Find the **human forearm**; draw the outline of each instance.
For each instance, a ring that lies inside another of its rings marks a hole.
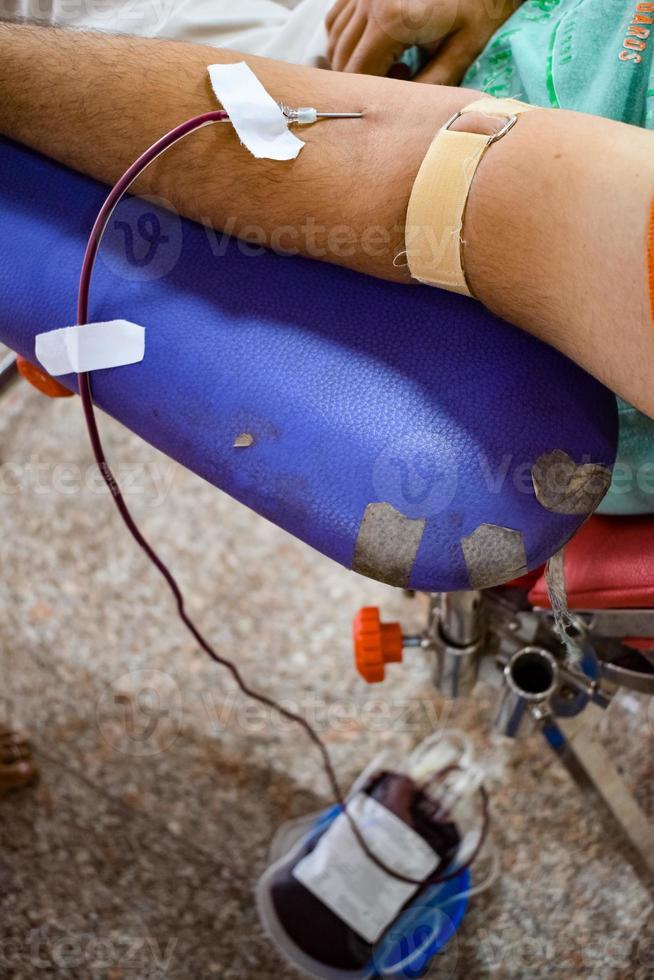
[[[348,76],[250,57],[246,58],[272,96],[291,105],[315,105],[324,110],[366,109],[365,120],[322,123],[297,132],[308,145],[293,163],[255,160],[241,147],[230,126],[215,126],[198,132],[169,152],[144,175],[139,191],[160,195],[181,213],[239,235],[259,235],[269,243],[387,278],[406,279],[406,274],[393,267],[393,259],[404,247],[404,217],[413,179],[436,128],[467,99],[466,92],[445,89],[441,98],[408,83]],[[166,131],[193,115],[218,107],[208,83],[207,64],[243,60],[243,55],[196,45],[41,28],[0,26],[0,131],[104,182],[113,182],[140,153]]]
[[[648,310],[645,263],[645,221],[654,186],[648,167],[654,137],[635,128],[557,110],[527,113],[507,137],[488,150],[473,183],[464,229],[466,270],[476,296],[504,317],[560,348],[636,405],[654,416],[654,338]],[[404,248],[404,224],[408,200],[417,171],[436,130],[456,109],[476,98],[470,91],[318,71],[248,57],[269,92],[289,104],[313,104],[325,109],[365,109],[364,120],[322,124],[300,131],[308,146],[292,164],[255,160],[245,152],[229,126],[214,126],[178,145],[144,176],[140,191],[161,195],[182,213],[249,238],[255,230],[263,241],[383,277],[408,281],[407,271],[395,268],[393,261]],[[113,182],[134,158],[167,129],[216,105],[206,82],[209,62],[239,60],[240,55],[194,45],[0,25],[0,131],[102,180]]]
[[[525,113],[507,138],[494,145],[483,160],[474,181],[465,223],[466,266],[471,285],[483,302],[506,319],[556,346],[641,410],[654,417],[654,333],[648,299],[646,249],[648,214],[654,194],[654,133],[591,116],[555,110]]]

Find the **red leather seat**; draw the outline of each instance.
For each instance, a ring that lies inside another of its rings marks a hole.
[[[587,609],[628,608],[654,608],[654,515],[641,517],[615,517],[593,516],[580,530],[567,546],[565,552],[565,574],[570,608]],[[529,592],[529,600],[534,606],[546,607],[550,606],[543,575]]]

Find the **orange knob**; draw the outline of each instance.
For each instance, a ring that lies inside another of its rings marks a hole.
[[[25,358],[17,356],[17,368],[21,376],[40,392],[52,398],[67,397],[71,397],[74,393],[70,391],[54,378],[42,369]]]
[[[367,683],[377,683],[385,680],[385,664],[402,662],[403,654],[403,636],[399,623],[381,623],[379,609],[375,607],[365,607],[360,610],[355,617],[353,626],[356,669]]]

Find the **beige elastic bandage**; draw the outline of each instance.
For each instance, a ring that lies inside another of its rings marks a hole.
[[[471,296],[463,266],[463,222],[471,185],[480,162],[488,147],[499,140],[513,127],[519,115],[536,107],[515,100],[484,97],[468,105],[455,114],[438,132],[421,166],[412,191],[406,220],[406,250],[408,266],[412,277],[420,282]],[[450,126],[460,116],[471,112],[506,118],[506,124],[495,134],[489,135],[450,130]]]

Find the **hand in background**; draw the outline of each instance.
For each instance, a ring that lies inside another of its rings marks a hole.
[[[328,55],[333,70],[385,76],[406,50],[417,45],[433,56],[416,80],[434,84],[458,84],[466,71],[495,32],[520,5],[521,0],[337,0],[326,20],[328,35]]]

